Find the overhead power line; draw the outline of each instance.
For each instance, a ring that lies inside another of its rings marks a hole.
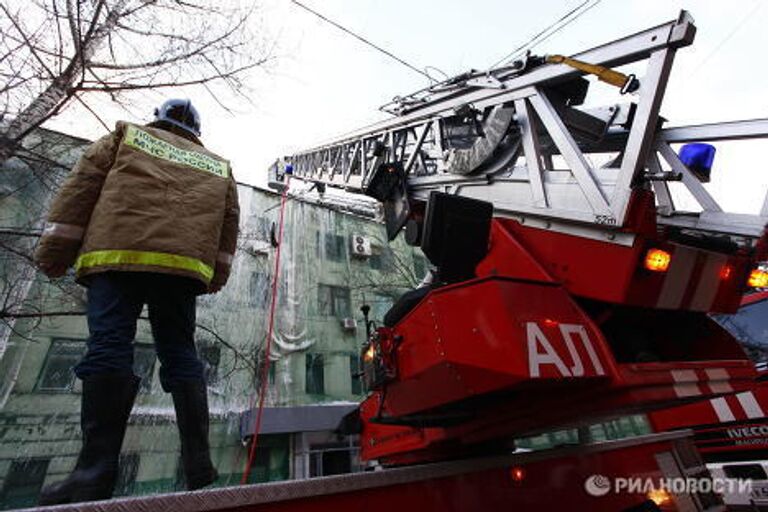
[[[719,52],[722,48],[748,21],[752,20],[757,11],[765,5],[762,0],[757,0],[753,7],[733,28],[715,47],[704,59],[702,59],[693,71],[690,76],[694,75],[701,71],[713,56]]]
[[[386,55],[412,70],[426,77],[431,81],[435,80],[426,72],[398,57],[389,51],[377,45],[347,28],[296,0],[291,0],[293,4],[298,6],[355,38],[367,45]]]
[[[530,39],[513,50],[490,66],[489,69],[493,69],[499,65],[510,60],[536,45],[542,43],[573,22],[600,3],[603,0],[595,0],[592,4],[587,6],[592,0],[585,0],[577,6],[566,13],[554,22],[539,32]]]

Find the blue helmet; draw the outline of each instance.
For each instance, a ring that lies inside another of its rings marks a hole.
[[[154,113],[155,117],[155,122],[167,122],[197,136],[200,136],[200,117],[198,112],[188,99],[168,99],[160,107],[155,109]]]

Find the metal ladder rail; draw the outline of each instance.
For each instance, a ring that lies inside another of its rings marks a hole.
[[[670,128],[663,130],[657,138],[648,159],[648,168],[654,171],[661,171],[659,157],[666,161],[672,171],[682,176],[682,181],[702,209],[701,213],[676,210],[667,181],[651,181],[658,201],[658,220],[659,224],[712,233],[752,239],[761,238],[768,223],[768,191],[759,215],[739,214],[725,212],[711,195],[683,163],[670,145],[676,143],[703,142],[714,142],[759,139],[768,139],[768,119],[749,120]]]
[[[674,205],[667,181],[656,179],[649,181],[656,195],[658,204],[658,224],[668,226],[675,226],[689,230],[731,236],[748,244],[762,236],[768,223],[768,192],[760,214],[737,214],[724,211],[714,198],[682,162],[676,152],[671,148],[671,144],[695,142],[716,142],[761,139],[768,139],[768,119],[747,120],[668,128],[658,132],[648,156],[647,167],[651,174],[659,176],[678,174],[682,177],[682,183],[702,208],[701,212],[680,211]],[[490,179],[486,176],[450,176],[430,178],[412,178],[409,182],[412,196],[425,201],[431,190],[438,190],[494,201],[496,215],[516,218],[524,222],[555,230],[579,233],[592,238],[601,238],[619,243],[629,242],[631,238],[611,230],[590,230],[556,222],[555,219],[535,218],[518,206],[512,209],[504,208],[505,182],[517,180],[527,181],[527,169],[523,166]],[[626,138],[627,132],[614,133],[608,147],[595,147],[596,152],[616,148],[615,137]],[[609,182],[612,169],[596,169],[603,185]],[[671,170],[663,172],[660,159],[666,161]],[[568,180],[567,171],[560,171],[560,180]]]
[[[497,134],[512,117],[512,109],[506,106],[514,102],[517,116],[516,122],[523,135],[523,148],[532,169],[527,185],[518,178],[508,183],[515,183],[512,202],[504,202],[496,192],[492,201],[506,211],[562,221],[615,227],[623,225],[633,177],[645,167],[645,155],[651,146],[659,108],[675,49],[691,43],[695,29],[687,13],[683,12],[677,20],[577,55],[579,59],[608,66],[648,60],[649,66],[640,91],[640,101],[624,150],[623,165],[612,188],[599,183],[577,144],[542,88],[576,77],[579,73],[564,65],[543,66],[501,82],[502,89],[474,88],[428,103],[412,112],[340,139],[333,143],[288,157],[295,176],[355,191],[363,190],[375,168],[384,161],[400,161],[410,176],[428,173],[437,180],[460,181],[473,173],[477,167],[452,168],[457,153],[444,154],[443,136],[445,121],[455,115],[454,109],[468,104],[478,111],[493,109],[488,124]],[[533,126],[532,110],[542,119],[545,129],[566,159],[579,190],[567,193],[565,202],[558,202],[558,193],[547,199],[546,180],[540,177],[548,172],[537,164],[541,152],[536,146],[535,135],[541,127]],[[487,147],[482,150],[489,155],[497,147]],[[412,184],[418,188],[422,180],[414,179]],[[522,199],[527,192],[530,198]]]

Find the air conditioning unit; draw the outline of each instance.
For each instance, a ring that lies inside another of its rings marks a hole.
[[[345,331],[351,332],[356,331],[357,327],[357,323],[356,319],[349,317],[342,319],[342,326]]]
[[[370,257],[372,254],[371,242],[370,238],[366,237],[362,235],[351,235],[351,242],[352,246],[351,251],[353,256],[360,258]]]

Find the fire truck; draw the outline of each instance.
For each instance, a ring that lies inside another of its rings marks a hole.
[[[736,338],[712,319],[711,314],[735,312],[748,285],[761,285],[768,277],[760,263],[768,257],[767,216],[726,213],[703,185],[710,177],[715,142],[768,136],[768,119],[669,128],[659,111],[676,52],[693,43],[696,28],[691,17],[683,11],[675,20],[574,55],[527,56],[489,71],[471,71],[397,99],[382,108],[393,117],[313,148],[280,158],[270,169],[270,186],[287,194],[293,184],[308,183],[320,190],[332,186],[379,200],[390,240],[402,233],[410,244],[420,247],[434,268],[424,285],[404,295],[378,326],[372,326],[361,356],[368,396],[341,428],[360,437],[361,457],[375,470],[356,474],[121,500],[77,507],[81,510],[393,510],[613,510],[725,510],[720,495],[708,486],[645,485],[650,481],[708,482],[710,476],[687,430],[536,452],[517,451],[514,439],[560,428],[575,427],[634,413],[645,413],[754,390],[757,372]],[[609,89],[616,101],[607,105],[592,105],[592,93]],[[692,209],[678,200],[680,190],[695,204]]]

